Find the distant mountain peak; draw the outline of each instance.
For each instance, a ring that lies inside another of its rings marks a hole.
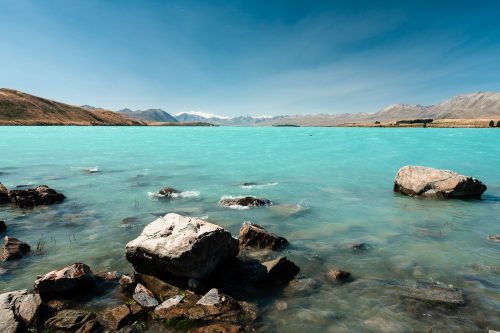
[[[177,122],[177,119],[171,115],[167,112],[161,109],[157,109],[139,110],[133,111],[127,107],[116,112],[125,115],[131,118],[143,121],[156,122]]]

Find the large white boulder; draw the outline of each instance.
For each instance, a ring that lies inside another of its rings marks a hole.
[[[410,196],[434,198],[478,198],[483,194],[487,187],[480,181],[469,176],[465,176],[449,170],[443,170],[420,166],[405,166],[400,169],[396,176],[394,184],[394,191]]]
[[[138,272],[154,275],[160,277],[164,276],[182,278],[203,278],[210,274],[220,262],[235,257],[238,252],[238,240],[232,237],[228,231],[217,225],[192,217],[186,217],[178,214],[170,213],[146,226],[140,236],[130,242],[126,246],[126,257]]]

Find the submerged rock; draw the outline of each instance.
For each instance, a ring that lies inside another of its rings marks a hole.
[[[13,237],[6,236],[4,239],[4,247],[2,248],[2,252],[0,256],[0,261],[6,261],[13,260],[21,258],[29,252],[31,248],[28,244],[17,239]]]
[[[45,185],[41,185],[33,189],[21,190],[13,190],[9,192],[9,197],[11,202],[20,207],[33,207],[41,205],[49,205],[63,201],[66,197],[61,193],[59,193]]]
[[[0,220],[0,233],[3,233],[6,229],[6,227],[7,229],[6,224],[4,220]]]
[[[344,282],[351,281],[352,279],[351,273],[346,271],[336,269],[332,269],[328,271],[326,276],[328,280],[332,281],[333,282]]]
[[[0,184],[0,204],[8,203],[12,202],[11,201],[9,197],[9,192],[7,188],[1,183]]]
[[[169,187],[163,187],[159,192],[159,194],[163,197],[171,197],[175,194],[179,194],[181,192],[177,190]]]
[[[220,199],[219,203],[223,206],[229,206],[227,207],[235,206],[250,207],[265,206],[269,206],[273,203],[271,201],[267,199],[248,196],[246,197],[234,198],[224,198]]]
[[[14,333],[30,327],[35,321],[40,310],[42,302],[40,296],[36,293],[28,293],[27,290],[20,290],[1,294],[0,295],[0,332],[10,332]]]
[[[396,287],[397,293],[402,297],[424,302],[431,304],[440,304],[450,306],[461,306],[466,304],[466,302],[463,291],[460,289],[436,283],[423,281],[406,281],[403,285]]]
[[[221,227],[197,218],[183,216],[171,213],[154,221],[145,227],[141,235],[126,245],[126,257],[138,272],[159,276],[172,276],[180,278],[203,278],[210,274],[220,262],[235,257],[238,252],[238,240],[232,237],[230,233]]]
[[[487,188],[481,181],[471,177],[462,175],[452,171],[435,169],[421,166],[405,166],[400,169],[396,176],[394,184],[394,191],[410,196],[432,198],[478,198],[484,193]]]
[[[38,278],[34,284],[34,289],[38,291],[43,298],[52,298],[62,296],[69,297],[86,293],[95,288],[96,284],[95,278],[92,272],[88,266],[82,263],[75,263],[61,269],[52,271]]]
[[[275,250],[281,250],[285,248],[289,243],[285,238],[281,237],[269,232],[262,227],[256,224],[249,222],[244,222],[244,223],[240,230],[239,235],[239,240],[240,248],[249,247],[265,248]]]

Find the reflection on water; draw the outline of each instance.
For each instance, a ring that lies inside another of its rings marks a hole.
[[[7,220],[8,234],[27,242],[34,247],[43,240],[44,250],[21,260],[0,264],[0,292],[31,287],[36,276],[74,261],[83,261],[97,271],[111,270],[130,271],[131,267],[124,258],[124,245],[139,234],[145,225],[168,212],[202,217],[225,227],[236,236],[243,221],[253,221],[289,239],[292,246],[283,253],[301,267],[300,279],[282,291],[278,298],[259,299],[262,315],[258,328],[266,332],[375,332],[434,331],[472,331],[500,328],[500,297],[500,244],[486,240],[487,235],[499,233],[500,200],[499,147],[500,132],[474,129],[452,129],[432,130],[432,142],[426,129],[184,128],[121,128],[111,131],[104,128],[48,127],[3,127],[0,133],[0,181],[11,188],[21,184],[47,184],[68,196],[64,203],[35,209],[20,209],[7,206],[0,206],[0,219]],[[398,168],[408,163],[451,169],[478,177],[489,186],[483,200],[465,201],[419,200],[391,193],[393,178]],[[413,280],[439,282],[464,289],[469,304],[457,308],[437,307],[401,298],[392,289],[400,283]],[[242,210],[228,209],[217,204],[222,196],[252,195],[272,199],[274,206]],[[352,272],[354,282],[334,285],[324,277],[332,267]],[[150,195],[166,185],[185,193],[176,198],[152,200]],[[120,302],[118,296],[112,293],[97,298],[83,306],[97,308]],[[44,138],[38,141],[26,140],[26,132]],[[81,172],[90,166],[99,172]],[[359,243],[365,244],[362,250],[352,248]],[[261,253],[260,256],[273,257],[274,253]]]

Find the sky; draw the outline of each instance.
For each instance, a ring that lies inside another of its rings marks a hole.
[[[374,112],[394,103],[433,104],[458,94],[482,91],[500,91],[500,1],[405,1],[293,1],[252,0],[246,1],[60,0],[0,0],[0,87],[14,89],[75,105],[87,104],[112,110],[161,108],[172,114],[195,111],[227,116]]]

